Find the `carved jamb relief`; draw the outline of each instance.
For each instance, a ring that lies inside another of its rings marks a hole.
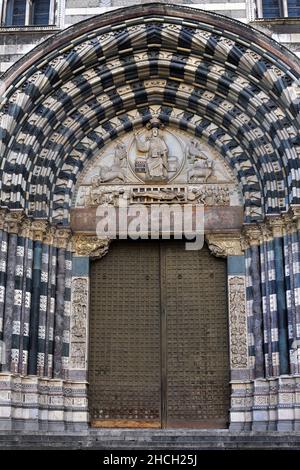
[[[247,332],[246,306],[245,291],[245,276],[229,276],[228,281],[229,320],[230,334],[230,351],[231,369],[240,369],[248,367],[248,355]]]
[[[78,277],[72,279],[72,309],[70,331],[70,369],[86,369],[87,365],[87,344],[88,322],[89,294],[89,281],[87,277]]]

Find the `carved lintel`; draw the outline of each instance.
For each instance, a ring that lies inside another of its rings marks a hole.
[[[208,246],[214,256],[221,257],[234,256],[243,255],[242,239],[240,234],[225,233],[221,234],[215,233],[213,234],[206,234],[205,238],[208,244]]]
[[[108,238],[100,238],[96,236],[92,236],[85,234],[75,234],[72,239],[73,250],[77,256],[87,256],[93,258],[101,258],[106,255],[109,249],[110,241]]]

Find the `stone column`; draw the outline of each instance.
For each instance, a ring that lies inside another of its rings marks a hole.
[[[2,343],[3,339],[3,329],[4,311],[5,301],[6,279],[7,252],[7,232],[2,229],[4,229],[6,210],[0,210],[0,342],[1,340],[0,347],[0,371],[1,369],[1,365],[4,360],[5,353],[4,348],[4,343]]]
[[[255,378],[264,377],[265,373],[264,368],[263,341],[263,321],[262,304],[261,281],[261,271],[259,246],[261,239],[261,232],[259,228],[250,226],[245,228],[245,240],[249,247],[246,252],[247,260],[247,273],[249,285],[249,301],[250,311],[248,312],[249,318],[249,329],[251,330],[254,352],[254,374]]]
[[[300,374],[300,304],[299,283],[298,279],[300,278],[300,206],[293,206],[290,211],[295,227],[295,231],[292,235],[292,258],[291,262],[294,281],[293,290],[292,299],[294,303],[294,316],[293,321],[294,325],[293,338],[292,344],[290,346],[290,354],[293,358],[293,362],[294,366],[291,372],[295,373]]]
[[[68,375],[74,389],[77,387],[81,394],[78,398],[80,405],[77,410],[72,412],[72,419],[69,420],[71,427],[71,420],[76,427],[88,424],[87,380],[88,378],[88,353],[89,319],[89,287],[90,283],[89,276],[90,260],[94,258],[101,258],[108,252],[109,246],[109,240],[102,240],[95,236],[91,236],[83,234],[78,234],[73,237],[72,243],[74,255],[72,261],[72,276],[70,330],[70,347],[69,370]]]
[[[18,235],[23,216],[22,212],[11,212],[6,215],[5,221],[6,229],[8,233],[7,273],[6,280],[5,305],[3,329],[3,339],[5,344],[6,354],[6,364],[2,366],[4,370],[9,371],[11,366],[12,351],[13,319],[15,300],[15,278],[16,258],[18,239]]]
[[[53,374],[54,378],[62,378],[64,365],[63,362],[64,353],[63,349],[64,339],[65,303],[65,292],[66,270],[66,265],[67,249],[70,236],[70,230],[58,230],[55,237],[55,243],[58,248],[57,251],[57,262],[56,285],[56,300],[55,319],[54,342],[54,372]]]
[[[38,356],[39,334],[39,312],[40,306],[41,274],[42,252],[42,244],[47,228],[47,221],[41,220],[34,220],[31,227],[33,235],[33,263],[32,286],[32,297],[30,317],[29,351],[28,370],[29,375],[36,375],[38,366]]]
[[[21,228],[21,235],[24,240],[24,269],[22,291],[21,329],[20,346],[20,352],[19,373],[26,375],[28,368],[29,335],[29,334],[31,303],[32,281],[33,255],[33,245],[31,227],[31,221],[25,218]]]
[[[70,326],[70,351],[69,374],[69,378],[79,380],[87,380],[87,368],[88,336],[88,322],[89,300],[89,269],[90,261],[88,256],[73,256],[72,283],[71,323]]]
[[[247,384],[249,384],[248,345],[247,330],[246,299],[245,268],[245,258],[242,249],[240,234],[208,234],[206,237],[210,249],[215,256],[227,257],[228,301],[229,325],[229,331],[231,382],[232,393],[231,398],[230,425],[230,430],[244,430],[250,427],[251,415],[251,408],[248,407],[247,400]]]
[[[275,265],[276,287],[277,308],[278,322],[278,332],[279,354],[279,371],[281,375],[289,373],[289,365],[288,338],[287,323],[288,325],[287,316],[286,296],[285,285],[284,268],[283,249],[283,222],[282,218],[276,217],[269,217],[268,222],[272,228],[274,240],[274,255]]]

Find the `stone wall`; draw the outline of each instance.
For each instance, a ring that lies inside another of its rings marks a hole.
[[[55,26],[43,27],[0,27],[0,74],[6,71],[9,67],[37,45],[59,30],[63,29],[94,16],[108,12],[118,8],[140,4],[147,3],[147,1],[139,0],[88,0],[84,2],[84,7],[82,1],[78,0],[57,0],[57,4],[55,16]],[[251,25],[269,35],[274,39],[288,47],[300,57],[299,21],[294,18],[282,20],[282,19],[273,21],[257,20],[253,21],[255,17],[255,0],[231,0],[229,3],[222,0],[205,0],[201,2],[197,0],[175,0],[171,4],[179,4],[201,9],[221,14],[245,23],[251,22]],[[160,0],[160,3],[170,3],[169,1]]]

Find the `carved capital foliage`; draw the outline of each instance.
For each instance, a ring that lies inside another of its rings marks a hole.
[[[24,216],[23,212],[7,212],[5,215],[4,228],[10,233],[18,234],[23,220],[25,216]]]
[[[53,234],[53,243],[56,247],[61,248],[67,248],[68,245],[71,239],[71,230],[69,229],[56,229]]]
[[[242,239],[240,234],[232,233],[219,234],[213,233],[215,234],[207,234],[205,238],[208,244],[208,246],[213,255],[219,257],[226,257],[231,255],[235,256],[244,254],[243,253]]]
[[[47,231],[44,238],[44,243],[50,245],[54,245],[56,229],[55,228],[50,226]]]
[[[300,205],[292,205],[290,208],[289,213],[296,226],[297,229],[300,230]]]
[[[24,218],[24,219],[20,228],[20,235],[25,238],[32,238],[32,220],[28,218]]]
[[[261,243],[262,239],[262,231],[260,226],[255,224],[254,225],[244,226],[243,231],[243,241],[245,246],[259,245]]]
[[[32,235],[33,240],[43,242],[48,228],[48,221],[46,220],[32,220],[31,224],[31,228],[30,228]]]
[[[283,216],[273,216],[267,218],[267,224],[271,229],[274,237],[279,237],[283,236],[285,225],[286,227],[286,222]]]
[[[101,258],[106,255],[109,249],[110,240],[108,238],[104,239],[99,238],[96,236],[92,236],[85,234],[75,234],[72,239],[72,249],[77,256],[87,256],[93,258]]]
[[[243,236],[244,242],[246,246],[259,245],[260,243],[272,240],[275,237],[281,237],[285,235],[293,232],[300,229],[300,206],[296,212],[292,207],[289,212],[274,216],[269,216],[261,223],[251,224],[243,226]]]
[[[0,209],[0,230],[3,230],[5,227],[5,222],[6,212],[8,212],[4,209]]]

